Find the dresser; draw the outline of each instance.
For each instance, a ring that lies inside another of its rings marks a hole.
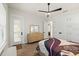
[[[28,34],[27,33],[27,37],[28,43],[30,43],[42,40],[44,39],[44,34],[39,32],[33,32]]]

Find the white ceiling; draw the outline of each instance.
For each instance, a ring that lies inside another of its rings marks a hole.
[[[8,4],[10,8],[14,8],[18,10],[21,10],[25,12],[37,14],[41,15],[45,13],[38,12],[38,10],[47,10],[47,4],[45,3],[10,3]],[[53,12],[52,15],[53,15],[57,14],[66,10],[69,11],[73,10],[74,11],[78,9],[79,11],[79,4],[77,3],[51,3],[50,6],[50,10],[53,10],[58,8],[62,8],[62,11]]]

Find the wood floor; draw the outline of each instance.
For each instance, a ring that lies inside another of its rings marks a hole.
[[[22,45],[22,48],[21,49],[17,49],[17,55],[20,56],[35,56],[36,52],[37,53],[36,49],[38,42],[36,43],[26,44]]]

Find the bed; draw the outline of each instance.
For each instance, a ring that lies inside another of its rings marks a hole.
[[[61,40],[61,42],[58,47],[60,48],[57,48],[59,52],[59,54],[57,53],[59,55],[53,55],[56,56],[63,56],[61,55],[65,56],[63,55],[67,56],[65,55],[70,56],[72,56],[79,55],[79,44],[78,43],[74,43],[66,41],[67,40],[58,39],[60,42]],[[46,47],[45,45],[45,41],[49,40],[50,39],[47,39],[40,41],[38,44],[37,48],[36,48],[40,56],[41,55],[46,56],[50,56],[49,53],[49,52]],[[54,38],[52,39],[56,39],[58,38]],[[57,49],[53,48],[54,49],[56,50]],[[52,54],[51,56],[53,56]],[[55,53],[55,52],[54,51],[54,53]]]

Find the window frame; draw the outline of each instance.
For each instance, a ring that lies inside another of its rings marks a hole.
[[[2,32],[2,41],[1,42],[3,43],[0,43],[0,56],[5,47],[7,43],[6,34],[6,10],[3,4],[1,3],[0,2],[0,7],[2,10],[1,12],[0,10],[1,15],[0,16],[1,20],[0,18],[0,28],[2,29],[0,29]],[[3,13],[3,14],[2,15],[2,13]]]

